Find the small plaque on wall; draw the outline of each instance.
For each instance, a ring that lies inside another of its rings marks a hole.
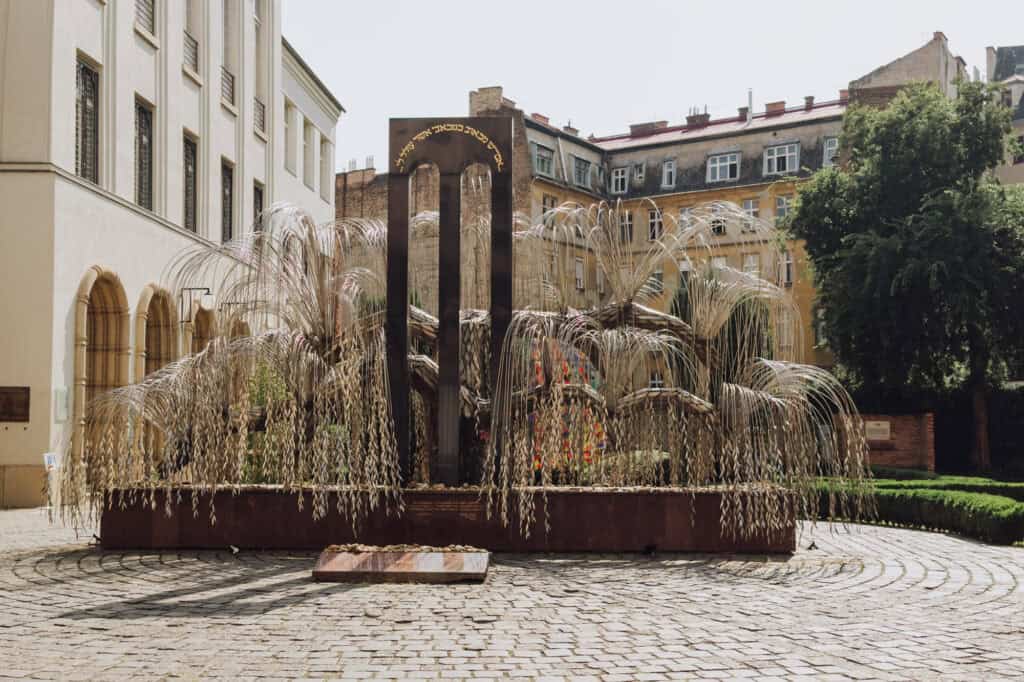
[[[865,421],[865,435],[867,440],[876,441],[886,441],[891,439],[891,425],[889,421]]]
[[[0,387],[0,422],[28,422],[30,413],[30,387]]]

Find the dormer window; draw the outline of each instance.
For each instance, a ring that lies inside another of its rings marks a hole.
[[[740,155],[738,152],[714,155],[708,158],[707,169],[707,182],[712,183],[739,179]]]
[[[534,149],[534,169],[537,174],[544,175],[549,177],[553,176],[553,150],[538,144]]]
[[[611,178],[611,194],[625,194],[628,186],[628,168],[626,167],[612,169]]]
[[[676,163],[674,159],[664,160],[662,167],[662,176],[661,187],[664,189],[674,188],[676,180]]]
[[[590,183],[591,163],[584,159],[578,157],[574,157],[574,175],[573,173],[574,184],[581,187],[590,188]]]
[[[766,148],[764,155],[764,175],[794,174],[798,169],[799,163],[799,144],[793,143]]]
[[[836,163],[839,152],[839,138],[834,136],[824,138],[823,153],[823,167],[831,167]]]

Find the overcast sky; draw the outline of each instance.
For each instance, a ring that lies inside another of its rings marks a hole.
[[[1024,3],[1019,0],[827,0],[715,1],[619,0],[615,1],[517,0],[511,2],[436,0],[283,0],[283,33],[347,109],[337,129],[336,168],[343,171],[354,157],[362,168],[366,156],[374,155],[378,170],[386,170],[388,117],[467,115],[469,90],[496,84],[525,111],[545,114],[560,127],[570,120],[585,135],[624,132],[630,123],[661,119],[680,123],[692,106],[707,107],[713,117],[734,115],[752,87],[755,110],[763,110],[765,102],[783,99],[794,105],[807,95],[830,100],[850,81],[929,41],[935,30],[946,32],[952,50],[984,74],[986,45],[1024,45]]]

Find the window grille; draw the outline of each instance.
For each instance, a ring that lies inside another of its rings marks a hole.
[[[192,139],[185,136],[184,141],[183,161],[184,185],[184,228],[194,233],[197,232],[197,203],[196,199],[197,187],[197,143]]]
[[[136,131],[135,150],[136,160],[135,177],[136,203],[140,206],[149,210],[153,210],[153,150],[152,123],[153,113],[151,109],[142,102],[137,101],[135,109],[136,113]]]
[[[254,123],[256,130],[265,133],[266,131],[266,106],[258,97],[254,97]]]
[[[222,242],[229,242],[233,237],[233,219],[234,189],[233,166],[222,161]]]
[[[235,102],[235,76],[226,67],[222,66],[221,69],[221,98],[233,106]]]
[[[77,65],[76,116],[76,174],[94,183],[98,183],[98,152],[99,106],[98,92],[99,86],[99,73],[81,60]]]
[[[184,34],[184,60],[185,66],[195,73],[199,73],[199,52],[198,41],[186,31]]]

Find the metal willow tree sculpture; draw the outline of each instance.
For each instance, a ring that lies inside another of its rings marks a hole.
[[[526,535],[534,524],[537,495],[554,486],[663,486],[722,491],[722,526],[737,536],[767,532],[819,514],[818,476],[847,480],[828,501],[828,515],[857,516],[870,508],[866,446],[855,407],[838,382],[825,370],[796,363],[801,345],[797,312],[780,282],[783,250],[773,227],[724,202],[697,208],[680,220],[658,213],[662,230],[639,243],[620,208],[602,203],[587,207],[566,206],[548,212],[537,225],[518,220],[514,241],[514,315],[498,361],[498,382],[491,395],[486,276],[490,260],[487,215],[463,217],[461,246],[463,269],[460,366],[463,434],[482,493],[505,523],[517,523]],[[386,228],[379,221],[349,220],[318,226],[296,209],[274,208],[262,222],[270,227],[221,246],[196,248],[177,257],[170,269],[171,290],[217,282],[220,333],[205,349],[154,372],[138,383],[98,396],[89,407],[84,443],[70,445],[62,486],[62,503],[74,514],[99,511],[103,504],[157,503],[160,490],[169,514],[173,497],[189,493],[197,514],[201,495],[257,482],[312,492],[314,519],[335,510],[356,522],[379,505],[401,510],[401,485],[430,485],[438,382],[436,296],[429,289],[436,265],[436,214],[421,214],[410,224],[410,387],[416,462],[411,481],[401,481],[388,392],[383,325]],[[721,266],[712,259],[712,245],[723,228],[762,250],[760,275]],[[577,260],[591,261],[606,291],[602,304],[582,306],[577,281]],[[663,294],[663,272],[680,272],[681,286],[669,314],[646,304]]]

